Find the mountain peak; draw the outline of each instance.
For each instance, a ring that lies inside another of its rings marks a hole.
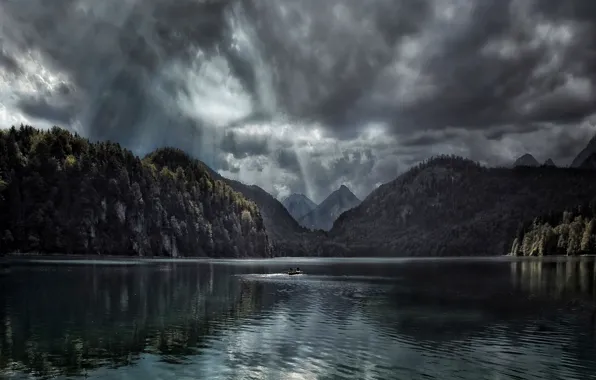
[[[325,203],[327,200],[336,196],[340,197],[350,203],[354,202],[358,202],[359,204],[360,200],[356,196],[346,185],[342,184],[339,188],[328,196],[321,204]]]
[[[526,153],[518,158],[514,163],[513,167],[522,166],[528,166],[535,167],[540,165],[533,155]]]
[[[579,168],[586,169],[596,169],[596,153],[592,153],[592,154],[588,156],[585,160],[583,160],[579,167]]]
[[[347,186],[342,184],[338,189],[334,191],[313,210],[301,218],[300,223],[307,228],[316,229],[330,230],[334,222],[340,214],[360,204],[360,200]]]
[[[548,158],[543,165],[544,166],[553,167],[557,166],[556,165],[552,159],[550,158]]]
[[[312,201],[305,195],[301,193],[292,193],[287,197],[283,199],[282,204],[288,211],[293,218],[297,220],[310,212],[317,207],[317,204]]]
[[[584,162],[585,161],[589,159],[592,154],[596,153],[596,135],[594,135],[589,141],[587,145],[574,159],[571,165],[569,166],[576,168],[581,167]]]
[[[344,194],[352,194],[353,196],[353,193],[346,185],[342,184],[335,192],[338,192]]]
[[[284,202],[287,200],[307,199],[310,200],[307,196],[301,193],[293,193],[289,195],[283,198],[282,197],[282,202]]]

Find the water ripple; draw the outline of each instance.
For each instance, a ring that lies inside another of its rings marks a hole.
[[[596,370],[596,351],[593,337],[588,332],[588,316],[579,308],[564,307],[547,296],[529,298],[510,284],[519,284],[495,269],[482,273],[495,273],[494,278],[465,280],[461,275],[448,275],[439,267],[434,275],[424,276],[405,264],[392,269],[396,276],[384,276],[386,263],[371,273],[336,267],[313,268],[301,276],[267,273],[268,269],[235,265],[168,265],[160,262],[154,265],[112,267],[77,266],[62,270],[43,271],[39,264],[30,271],[36,275],[24,282],[26,268],[19,268],[18,277],[3,279],[9,285],[0,297],[0,378],[55,377],[67,379],[77,375],[100,379],[381,379],[575,379],[589,379]],[[506,297],[500,299],[494,288],[501,288]],[[501,261],[487,265],[508,265]]]

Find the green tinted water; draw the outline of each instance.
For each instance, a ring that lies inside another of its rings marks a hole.
[[[110,266],[95,262],[42,262],[16,265],[0,279],[0,378],[15,379],[33,377],[112,379],[538,379],[590,379],[596,371],[596,346],[590,318],[596,276],[593,259],[556,262],[498,260],[347,261],[327,260],[224,262],[110,262]],[[282,270],[299,265],[306,275],[290,276],[279,274]]]

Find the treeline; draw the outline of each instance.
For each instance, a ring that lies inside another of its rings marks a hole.
[[[352,255],[419,256],[459,256],[502,255],[510,252],[512,240],[521,221],[530,220],[546,210],[563,210],[593,198],[596,193],[596,178],[591,170],[550,167],[486,168],[470,160],[455,156],[438,156],[414,167],[393,181],[382,185],[371,193],[359,206],[342,214],[335,223],[329,234],[338,249]]]
[[[218,177],[232,188],[257,204],[262,216],[267,233],[276,255],[280,255],[293,257],[298,256],[321,256],[321,249],[326,239],[326,234],[322,231],[312,231],[302,226],[294,219],[280,202],[264,190],[255,185],[247,185],[234,180],[224,178],[215,173],[214,175]]]
[[[0,131],[0,253],[15,252],[156,256],[205,256],[228,257],[271,256],[272,250],[258,207],[220,180],[214,180],[203,164],[190,158],[180,150],[169,148],[159,150],[141,159],[119,145],[111,142],[93,143],[65,130],[55,127],[49,131],[41,131],[29,126]]]
[[[538,217],[528,222],[522,223],[518,229],[511,247],[511,255],[518,256],[533,256],[564,255],[571,256],[587,254],[596,254],[596,199],[575,208],[556,213],[552,212],[544,216]]]

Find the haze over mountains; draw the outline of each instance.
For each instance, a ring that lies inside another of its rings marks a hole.
[[[294,193],[283,199],[282,203],[288,211],[292,217],[298,221],[305,215],[307,214],[317,207],[317,204],[315,203],[303,194],[298,194]]]
[[[324,201],[311,211],[299,219],[300,224],[310,229],[317,230],[323,230],[327,231],[331,229],[335,220],[344,212],[356,206],[361,202],[345,185],[341,185],[340,188],[331,193]]]
[[[326,231],[330,230],[334,222],[340,214],[356,206],[361,202],[345,185],[341,185],[338,189],[334,191],[318,205],[302,194],[292,194],[284,199],[282,202],[290,214],[297,220],[300,225],[312,230],[322,230]]]

